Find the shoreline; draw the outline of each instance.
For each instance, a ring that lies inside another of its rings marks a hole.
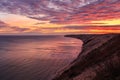
[[[114,80],[110,77],[112,77],[116,78],[116,79],[117,80],[117,78],[118,77],[120,80],[120,75],[117,74],[117,76],[114,75],[113,76],[111,75],[111,71],[107,72],[106,73],[106,74],[102,74],[102,72],[105,72],[105,70],[106,69],[116,64],[118,64],[119,65],[112,68],[114,71],[119,71],[118,67],[120,66],[120,62],[119,60],[120,58],[118,53],[120,53],[120,46],[118,45],[120,40],[120,34],[84,34],[80,35],[67,35],[64,37],[70,37],[79,39],[83,41],[83,44],[82,51],[78,56],[65,70],[58,74],[57,74],[53,80],[83,80],[87,77],[89,76],[91,78],[87,80]],[[114,64],[113,61],[114,63],[114,59],[115,57],[115,62],[118,62]],[[98,67],[102,70],[100,72],[98,68]],[[108,76],[105,78],[104,76],[107,74]],[[102,67],[102,68],[98,66],[98,65],[101,65]],[[88,75],[88,73],[91,73],[91,75]],[[98,73],[102,75],[103,76],[98,75]],[[102,64],[104,64],[105,65],[103,66]],[[112,79],[109,79],[107,78],[111,78]],[[102,78],[102,79],[100,78],[101,76]],[[104,70],[104,67],[105,67],[105,68]],[[101,55],[102,54],[104,55]],[[113,63],[110,63],[111,62]],[[117,70],[116,69],[117,67]]]

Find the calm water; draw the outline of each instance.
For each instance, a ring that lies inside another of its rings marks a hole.
[[[71,38],[67,38],[60,36],[0,36],[0,80],[49,80],[58,72],[76,58],[80,51],[81,44],[82,44],[80,40],[75,39]]]

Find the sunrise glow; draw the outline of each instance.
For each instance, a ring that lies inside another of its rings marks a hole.
[[[17,2],[13,3],[8,0],[5,2],[3,0],[1,1],[0,2],[0,8],[1,6],[0,13],[0,33],[3,34],[15,33],[20,34],[24,34],[28,33],[31,34],[35,33],[40,34],[69,34],[74,33],[78,34],[83,33],[120,33],[120,9],[119,4],[120,2],[118,1],[111,3],[108,1],[106,1],[100,2],[96,0],[90,1],[88,6],[88,2],[83,2],[80,4],[74,3],[74,1],[64,2],[58,0],[58,3],[64,3],[64,5],[57,5],[57,3],[53,0],[52,2],[46,1],[41,1],[38,3],[34,2],[34,0],[30,2],[31,1],[22,2],[25,3],[33,3],[33,5],[29,4],[22,4],[18,5],[16,4],[20,2],[16,0],[15,1]],[[11,5],[7,5],[11,8],[10,9],[3,5],[2,6],[3,1],[5,3],[8,4],[13,4]],[[41,9],[38,7],[44,7],[44,9],[41,8]],[[38,4],[44,4],[44,6],[40,5]],[[30,6],[34,7],[32,10]],[[106,5],[110,7],[108,7],[106,9]],[[98,2],[97,4],[94,2]],[[99,28],[97,27],[98,25],[99,27]],[[67,5],[70,4],[72,5]],[[96,6],[91,6],[94,5]],[[90,28],[93,27],[95,28]]]

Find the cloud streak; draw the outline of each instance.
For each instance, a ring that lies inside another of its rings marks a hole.
[[[22,32],[26,32],[30,30],[29,28],[21,28],[17,26],[11,26],[7,24],[2,21],[0,21],[0,33],[4,33],[11,32],[9,33],[15,32],[19,33]]]
[[[49,23],[56,24],[64,24],[69,26],[66,26],[62,26],[61,29],[64,29],[62,28],[69,30],[75,29],[74,30],[80,29],[78,30],[84,29],[82,30],[89,29],[87,30],[95,28],[97,29],[99,27],[92,26],[94,27],[86,26],[88,27],[84,26],[83,27],[79,26],[70,26],[68,25],[71,24],[79,24],[96,25],[103,25],[108,24],[103,21],[105,20],[120,19],[120,0],[0,0],[0,8],[1,12],[4,12],[12,14],[18,14],[26,16],[29,18],[34,19],[41,21],[49,21]],[[28,31],[30,29],[25,28],[13,27],[10,28],[20,32]],[[43,29],[45,28],[40,29],[35,28],[34,31],[38,31],[38,30],[46,32],[50,32],[48,31],[50,30],[54,32],[56,30],[54,29],[58,30],[58,28],[50,29]],[[104,26],[104,27],[101,28],[107,30],[108,28],[110,29],[117,30],[115,29],[120,29],[118,26],[117,28],[113,26],[111,27]],[[1,22],[0,23],[0,27],[1,29],[3,25],[4,26],[8,27],[9,26]],[[36,23],[35,25],[43,24],[47,24],[43,22],[44,23]],[[116,24],[114,21],[113,25]],[[98,22],[101,21],[103,22]]]
[[[49,20],[53,23],[72,23],[70,22],[78,23],[86,21],[97,20],[109,19],[114,18],[120,18],[120,1],[118,0],[64,0],[66,1],[62,0],[0,0],[0,10],[6,12],[14,13],[15,14],[20,14],[25,15],[31,18],[41,20]],[[41,16],[42,15],[44,16]]]

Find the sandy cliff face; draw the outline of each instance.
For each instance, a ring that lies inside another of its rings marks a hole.
[[[120,80],[120,34],[111,34],[95,35],[89,35],[85,34],[87,35],[69,35],[66,37],[72,37],[80,39],[84,42],[82,51],[79,55],[77,59],[72,63],[64,70],[60,73],[58,73],[56,77],[52,80]]]

